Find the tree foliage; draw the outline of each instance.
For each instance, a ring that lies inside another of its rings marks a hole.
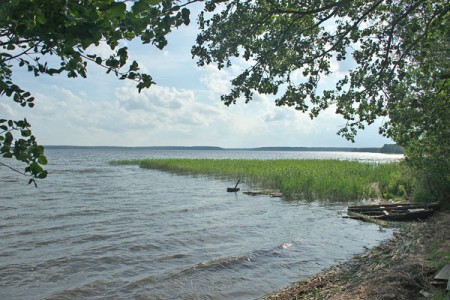
[[[34,98],[29,91],[14,82],[13,72],[19,68],[24,68],[36,76],[65,74],[68,78],[87,77],[88,61],[97,64],[120,79],[136,80],[138,89],[148,88],[154,83],[151,76],[140,72],[137,61],[129,62],[127,47],[121,46],[121,40],[131,40],[139,37],[144,44],[152,44],[161,50],[167,44],[166,35],[175,27],[189,24],[190,11],[177,1],[165,0],[139,0],[129,1],[95,0],[0,0],[0,95],[11,97],[18,105],[34,107]],[[45,178],[48,174],[42,167],[47,161],[44,154],[43,147],[38,145],[27,120],[10,120],[3,117],[0,121],[0,155],[7,158],[13,157],[27,164],[24,173],[31,176],[30,183],[39,178]],[[103,57],[99,54],[95,54],[95,48],[101,43],[106,43],[114,53],[108,57]],[[52,65],[48,61],[57,62]]]
[[[199,24],[202,30],[192,51],[199,65],[214,63],[219,69],[229,67],[237,58],[246,60],[251,64],[232,81],[232,90],[221,98],[227,106],[242,98],[250,102],[255,93],[276,95],[276,104],[289,106],[299,111],[309,112],[311,119],[327,108],[333,108],[347,120],[346,126],[340,129],[339,134],[353,141],[357,132],[381,117],[386,121],[379,131],[405,148],[407,156],[412,165],[430,174],[434,182],[440,181],[441,191],[438,198],[449,198],[449,165],[450,67],[449,63],[450,23],[450,2],[443,0],[326,0],[319,1],[301,0],[271,0],[239,1],[226,1],[219,11],[214,12],[215,6],[211,5],[200,15]],[[331,89],[321,83],[333,72],[333,63],[350,66],[348,72],[344,72]]]
[[[450,195],[450,88],[449,82],[450,72],[450,35],[449,31],[450,23],[448,20],[445,28],[438,29],[425,40],[420,50],[413,55],[405,76],[402,81],[390,87],[391,100],[388,105],[390,120],[384,125],[383,132],[404,146],[407,150],[407,160],[418,172],[421,189],[417,191],[417,198],[433,197],[437,199],[449,199]]]
[[[127,48],[120,45],[120,41],[138,38],[161,49],[167,44],[166,36],[173,28],[190,23],[190,4],[198,2],[205,4],[198,20],[200,32],[191,52],[200,65],[216,64],[219,69],[229,67],[238,59],[247,60],[249,66],[233,79],[231,92],[221,97],[225,104],[230,105],[243,98],[245,102],[251,101],[255,93],[276,95],[276,104],[288,106],[315,117],[325,109],[334,109],[348,121],[338,133],[353,142],[357,131],[381,117],[385,120],[380,132],[405,147],[407,157],[413,166],[423,171],[427,182],[439,183],[439,198],[449,198],[449,149],[450,19],[450,3],[446,0],[191,0],[184,1],[170,0],[0,0],[0,94],[8,96],[20,105],[32,107],[34,103],[33,95],[12,81],[12,74],[15,69],[24,68],[36,76],[65,74],[69,77],[86,76],[88,63],[97,64],[120,79],[136,80],[139,91],[153,84],[152,76],[139,72],[138,62],[129,62]],[[6,157],[14,157],[28,164],[26,171],[33,179],[46,177],[46,173],[41,167],[46,161],[42,148],[38,146],[26,120],[9,120],[0,118],[0,154]],[[107,58],[89,50],[103,42],[115,52]],[[332,88],[324,83],[332,74],[336,65],[349,67],[333,76],[338,76]],[[55,57],[58,65],[50,65],[46,57]]]

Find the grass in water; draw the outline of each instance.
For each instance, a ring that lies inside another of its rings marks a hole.
[[[260,187],[280,190],[286,197],[302,197],[307,199],[346,200],[352,200],[381,197],[392,189],[392,175],[400,173],[401,165],[397,163],[382,164],[335,160],[259,160],[237,159],[170,159],[123,160],[110,163],[118,165],[138,165],[143,168],[155,169],[182,174],[212,176],[236,181],[239,179],[252,187]]]

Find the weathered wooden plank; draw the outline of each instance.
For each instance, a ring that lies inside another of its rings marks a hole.
[[[379,219],[397,221],[405,221],[412,220],[421,219],[429,217],[434,214],[435,210],[439,210],[439,201],[434,203],[424,204],[388,204],[376,205],[354,206],[349,206],[347,210],[348,214],[352,213],[361,214],[373,219]]]
[[[408,212],[412,212],[410,213],[415,212],[419,212],[427,210],[423,208],[416,208],[414,209],[408,209]]]
[[[437,280],[441,280],[445,281],[449,280],[450,276],[450,262],[448,265],[443,268],[435,275],[434,279]]]
[[[360,211],[364,211],[371,210],[369,211],[397,210],[420,209],[418,208],[429,209],[439,209],[440,204],[437,202],[433,203],[423,204],[416,204],[412,203],[408,204],[407,203],[397,204],[391,204],[373,205],[351,206],[348,207],[348,210],[357,212]]]

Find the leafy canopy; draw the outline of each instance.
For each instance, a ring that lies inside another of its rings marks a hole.
[[[34,98],[30,92],[16,84],[13,79],[13,72],[19,68],[24,68],[35,76],[64,74],[70,78],[87,76],[87,65],[91,62],[105,68],[106,73],[112,73],[120,79],[136,80],[139,91],[150,86],[154,83],[150,75],[139,72],[139,66],[136,61],[128,62],[128,48],[120,45],[120,40],[131,40],[139,37],[144,44],[152,44],[161,50],[167,44],[166,35],[175,27],[189,24],[190,11],[177,1],[165,0],[140,0],[128,1],[94,0],[0,0],[0,94],[10,97],[20,106],[34,107]],[[46,178],[47,172],[41,167],[47,163],[43,147],[38,145],[27,120],[10,120],[0,115],[0,155],[7,158],[14,158],[27,164],[24,174],[31,176],[30,184],[39,178]],[[114,53],[108,57],[103,57],[99,54],[95,54],[95,48],[101,43],[106,43]],[[54,58],[50,61],[57,61],[52,66],[48,61],[49,56]]]
[[[34,99],[31,94],[15,84],[11,78],[14,68],[25,68],[36,76],[65,74],[69,77],[86,76],[88,61],[97,64],[121,79],[136,80],[139,91],[153,84],[151,75],[140,73],[138,62],[128,62],[127,47],[120,47],[120,41],[138,38],[161,49],[167,44],[166,36],[173,28],[191,23],[189,5],[201,1],[204,5],[198,20],[200,32],[191,52],[200,65],[216,64],[219,69],[229,67],[237,58],[247,60],[250,66],[232,80],[232,90],[221,98],[227,106],[242,98],[247,102],[252,100],[255,93],[276,95],[276,105],[286,105],[315,117],[324,109],[333,108],[348,121],[338,133],[353,141],[357,131],[381,117],[386,120],[379,131],[406,148],[408,158],[414,166],[421,168],[432,182],[440,182],[440,195],[449,198],[449,138],[450,22],[449,18],[450,4],[447,0],[216,0],[193,0],[184,2],[173,0],[0,0],[0,93],[12,97],[19,105],[32,107]],[[42,178],[47,175],[40,165],[47,163],[42,148],[38,146],[26,119],[19,121],[0,119],[0,154],[6,157],[14,157],[29,164],[26,171],[36,178]],[[348,72],[341,74],[331,89],[322,83],[333,71],[333,63],[349,66]],[[106,42],[115,53],[109,57],[87,53],[86,49]],[[49,56],[57,57],[60,64],[50,66],[44,59]]]
[[[215,63],[219,69],[229,67],[238,58],[248,61],[250,65],[242,73],[232,80],[232,90],[221,98],[227,106],[242,98],[250,102],[255,93],[276,95],[276,104],[289,106],[315,117],[324,109],[333,108],[347,120],[346,126],[340,129],[339,134],[353,141],[358,130],[382,117],[385,121],[379,132],[405,147],[407,156],[412,165],[424,170],[431,182],[440,182],[440,198],[450,199],[450,123],[450,2],[446,0],[272,0],[241,1],[226,1],[219,12],[211,13],[215,8],[213,4],[200,15],[199,24],[202,30],[192,51],[200,66]],[[329,88],[321,83],[331,74],[335,63],[349,66],[349,70],[338,78],[333,87]]]
[[[450,2],[442,0],[400,0],[396,1],[370,0],[352,1],[348,0],[320,1],[298,0],[291,1],[277,0],[260,0],[256,1],[228,1],[221,13],[200,15],[199,23],[202,30],[192,51],[193,55],[198,57],[200,65],[216,63],[219,68],[231,66],[233,58],[240,57],[252,64],[233,80],[233,90],[221,98],[228,106],[243,96],[246,102],[250,101],[255,93],[279,95],[276,104],[291,106],[300,111],[309,111],[312,117],[332,105],[336,105],[336,112],[344,116],[349,124],[340,133],[352,140],[357,128],[364,129],[364,123],[372,123],[378,116],[388,116],[388,104],[392,99],[389,88],[403,81],[411,66],[411,60],[429,41],[438,29],[448,38]],[[354,66],[349,72],[340,78],[332,89],[321,89],[320,84],[332,71],[332,61],[345,62]]]

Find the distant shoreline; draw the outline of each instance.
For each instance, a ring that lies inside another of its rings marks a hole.
[[[46,145],[45,148],[50,149],[126,149],[149,150],[184,150],[199,151],[203,150],[214,151],[275,151],[320,152],[362,152],[375,153],[398,154],[403,154],[404,152],[402,147],[394,145],[385,145],[379,148],[375,147],[360,148],[354,147],[266,147],[244,148],[225,148],[214,146],[140,146],[136,147],[120,146],[79,146],[57,145]]]

